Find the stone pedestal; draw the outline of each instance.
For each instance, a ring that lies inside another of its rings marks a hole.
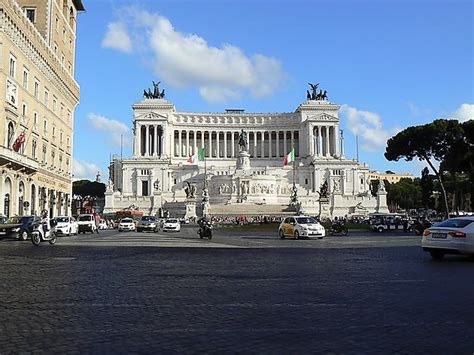
[[[250,154],[245,150],[241,150],[237,159],[236,169],[239,170],[249,170],[250,168],[250,158],[249,160]]]
[[[376,212],[379,213],[387,213],[389,212],[386,198],[387,192],[383,191],[379,191],[378,193],[377,191],[377,199]]]
[[[196,201],[186,201],[186,210],[185,217],[183,218],[188,219],[197,218],[196,209]]]

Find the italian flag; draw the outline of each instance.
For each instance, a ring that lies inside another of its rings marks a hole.
[[[187,162],[191,164],[195,164],[197,160],[198,161],[204,161],[205,159],[205,149],[203,148],[199,148],[197,154],[196,153],[192,155],[188,158]]]
[[[293,146],[289,154],[285,155],[284,160],[284,165],[287,165],[295,161],[295,155],[294,148]]]

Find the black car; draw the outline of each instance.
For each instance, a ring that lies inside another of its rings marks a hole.
[[[28,240],[28,235],[32,232],[33,228],[33,224],[40,221],[40,218],[36,216],[15,216],[9,218],[4,224],[0,224],[0,235],[11,236],[17,236],[21,240]]]

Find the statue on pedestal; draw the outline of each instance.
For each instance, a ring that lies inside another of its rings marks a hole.
[[[247,135],[242,128],[240,135],[239,134],[239,139],[238,143],[241,151],[246,151],[248,146]]]
[[[195,197],[196,190],[196,186],[194,183],[192,184],[187,181],[184,182],[188,185],[186,186],[185,186],[184,190],[186,194],[186,198],[189,199],[194,199]]]

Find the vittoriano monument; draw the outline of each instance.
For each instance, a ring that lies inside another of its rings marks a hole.
[[[321,90],[319,82],[309,83],[306,100],[287,112],[246,112],[242,109],[230,109],[223,112],[194,112],[177,110],[174,104],[164,98],[164,90],[160,89],[161,81],[153,82],[153,89],[144,90],[145,98],[133,104],[133,156],[112,162],[113,180],[106,194],[105,212],[114,212],[132,204],[137,205],[146,214],[154,214],[162,210],[168,211],[171,216],[183,217],[187,206],[202,195],[204,200],[209,202],[211,215],[229,216],[250,215],[273,215],[283,216],[289,213],[289,207],[297,202],[301,210],[308,214],[328,217],[358,215],[381,211],[386,208],[383,191],[372,197],[369,186],[371,173],[367,165],[345,157],[344,146],[344,137],[340,129],[339,106],[328,99],[327,90]],[[196,202],[196,214],[200,216],[204,207]],[[291,152],[291,164],[285,165]]]

